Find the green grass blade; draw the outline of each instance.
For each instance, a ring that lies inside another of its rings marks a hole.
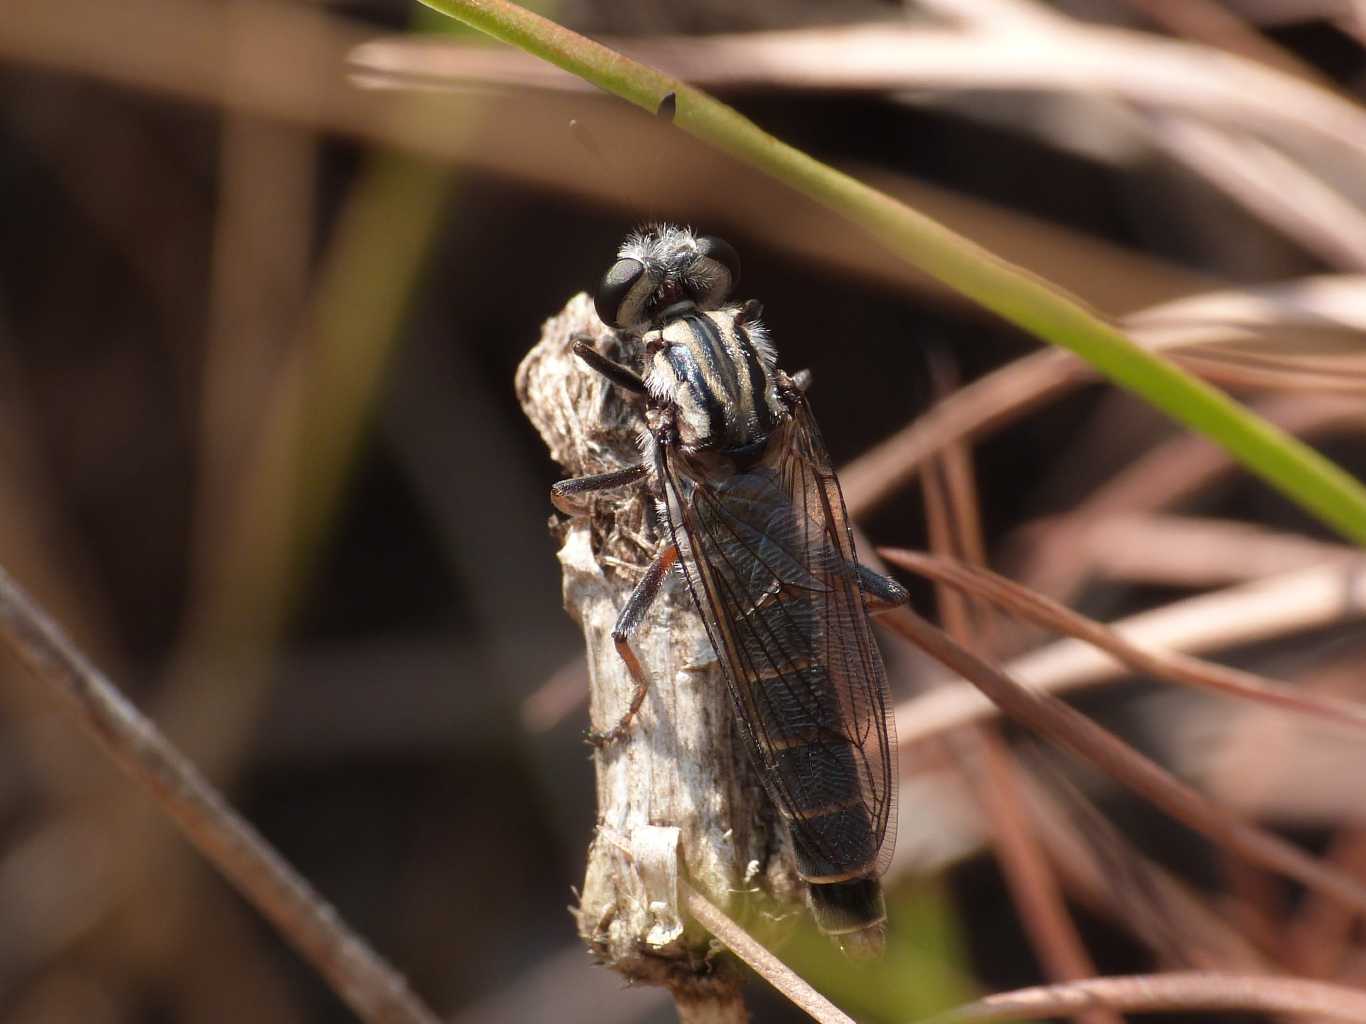
[[[1334,463],[1164,358],[1135,345],[1119,329],[1083,304],[1028,272],[1001,259],[910,208],[778,140],[735,111],[706,94],[504,0],[420,0],[429,7],[546,60],[651,112],[672,92],[678,101],[674,123],[681,129],[772,176],[864,228],[889,251],[1039,338],[1074,352],[1116,384],[1136,394],[1181,423],[1215,441],[1266,482],[1353,541],[1366,545],[1366,488]]]

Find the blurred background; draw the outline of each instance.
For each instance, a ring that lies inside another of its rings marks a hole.
[[[1350,586],[1316,613],[1280,581],[1352,557],[1332,533],[1137,402],[1070,371],[1040,379],[1037,344],[898,264],[829,214],[648,116],[400,0],[8,0],[0,48],[0,564],[38,598],[97,662],[444,1017],[465,1020],[672,1020],[667,1000],[590,965],[569,914],[595,817],[579,635],[562,609],[546,489],[560,474],[515,403],[511,379],[545,319],[598,280],[626,231],[649,220],[683,221],[734,243],[788,370],[814,370],[813,403],[863,529],[876,544],[922,547],[927,535],[911,449],[881,446],[938,400],[967,411],[980,520],[990,564],[1103,620],[1167,609],[1199,648],[1321,692],[1360,697],[1365,644]],[[1366,131],[1362,5],[1346,0],[974,0],[725,3],[564,1],[542,11],[714,91],[781,138],[871,182],[1159,341],[1360,476],[1366,473]],[[0,657],[0,1020],[22,1022],[347,1021],[350,1014],[27,674]],[[1083,789],[1105,817],[1063,810],[1047,855],[1096,971],[1114,974],[1182,962],[1155,934],[1187,920],[1176,912],[1144,930],[1142,886],[1087,884],[1068,835],[1177,883],[1198,911],[1236,926],[1244,965],[1361,982],[1366,952],[1349,916],[1211,847],[1025,736],[1008,732],[1014,772],[1054,793]],[[859,1006],[868,1019],[901,1019],[953,1000],[1052,977],[1012,902],[962,761],[926,745],[910,755],[892,896],[897,998]],[[1322,740],[1286,714],[1129,679],[1077,696],[1079,705],[1222,802],[1362,873],[1361,744]],[[1189,604],[1259,582],[1273,587],[1265,623],[1244,613]],[[944,674],[903,655],[893,687],[907,701]],[[952,390],[996,372],[999,408]],[[753,984],[757,1020],[801,1019]],[[1016,630],[995,651],[1004,660],[1051,639]]]

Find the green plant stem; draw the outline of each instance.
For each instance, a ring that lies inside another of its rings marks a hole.
[[[678,100],[674,123],[686,132],[781,181],[862,227],[892,253],[1039,338],[1074,352],[1115,383],[1131,391],[1180,422],[1220,444],[1252,472],[1353,541],[1366,545],[1366,488],[1330,460],[1247,410],[1222,392],[1132,342],[1119,329],[1075,299],[1032,274],[997,257],[927,217],[778,140],[735,111],[702,92],[504,0],[420,0],[427,6],[539,57],[653,113],[671,92]]]

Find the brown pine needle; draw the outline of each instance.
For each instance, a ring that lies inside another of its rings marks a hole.
[[[854,1024],[853,1020],[817,992],[777,957],[684,880],[679,880],[679,892],[686,910],[716,938],[797,1007],[821,1024]]]
[[[1020,784],[1009,750],[992,724],[984,723],[964,736],[965,746],[976,747],[978,766],[965,759],[964,772],[991,824],[993,844],[1011,896],[1028,937],[1049,977],[1058,982],[1092,977],[1097,972],[1068,911],[1057,879],[1022,808]],[[971,456],[965,443],[950,444],[927,466],[922,480],[931,548],[950,559],[955,553],[975,564],[986,560]],[[991,648],[992,623],[981,607],[947,584],[939,582],[935,584],[938,604],[950,635],[961,644],[978,649]],[[1077,1024],[1120,1024],[1119,1016],[1102,1009],[1089,1009],[1076,1014]],[[941,389],[950,386],[951,373],[945,366],[937,368]]]
[[[1137,672],[1153,675],[1176,683],[1241,697],[1324,719],[1333,723],[1366,729],[1366,704],[1315,695],[1262,676],[1187,655],[1135,645],[1116,631],[1026,587],[990,571],[932,555],[901,549],[883,548],[878,553],[894,565],[973,594],[1034,623],[1073,636],[1107,652]]]
[[[1315,858],[1298,847],[1237,817],[1063,702],[1024,686],[954,641],[948,635],[905,607],[883,615],[880,620],[937,660],[978,687],[1002,711],[1037,734],[1078,755],[1206,838],[1240,853],[1252,863],[1275,870],[1366,915],[1366,886]]]
[[[1351,566],[1323,565],[1186,599],[1112,623],[1109,627],[1130,640],[1169,650],[1204,650],[1260,641],[1327,624],[1356,620],[1366,613],[1366,577]],[[1055,694],[1108,680],[1125,673],[1123,664],[1079,640],[1067,638],[1012,660],[1007,667],[1010,675],[1026,682],[1030,689]],[[899,745],[908,747],[959,726],[998,714],[998,708],[970,684],[952,683],[899,703],[897,711]]]
[[[382,1024],[437,1024],[437,1017],[410,991],[405,980],[363,942],[301,876],[245,821],[239,817],[193,765],[95,668],[36,603],[0,568],[0,637],[37,678],[62,699],[67,710],[90,732],[120,768],[147,791],[193,845],[268,919],[362,1020]]]
[[[1366,1021],[1366,993],[1341,986],[1284,976],[1238,975],[1203,972],[1185,972],[1168,974],[1109,977],[1027,988],[990,996],[931,1019],[927,1024],[975,1024],[979,1022],[1065,1016],[1086,1008],[1104,1007],[1121,1012],[1148,1013],[1204,1011],[1285,1014],[1355,1022]]]

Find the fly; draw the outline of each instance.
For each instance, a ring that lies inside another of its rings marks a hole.
[[[589,737],[601,745],[622,738],[643,701],[648,680],[629,642],[669,572],[677,563],[718,658],[751,756],[789,834],[816,923],[852,954],[875,955],[882,950],[885,908],[878,878],[890,860],[896,826],[896,746],[886,671],[872,635],[868,616],[906,602],[902,586],[859,565],[841,491],[805,394],[810,375],[783,373],[760,317],[759,303],[729,301],[740,276],[739,256],[724,240],[662,224],[629,236],[598,287],[594,305],[603,322],[643,344],[644,376],[577,341],[573,350],[585,363],[643,403],[646,427],[640,436],[642,462],[625,470],[561,481],[551,491],[557,508],[581,514],[584,494],[643,483],[655,497],[666,541],[619,614],[611,636],[636,685],[629,708],[613,729]]]

